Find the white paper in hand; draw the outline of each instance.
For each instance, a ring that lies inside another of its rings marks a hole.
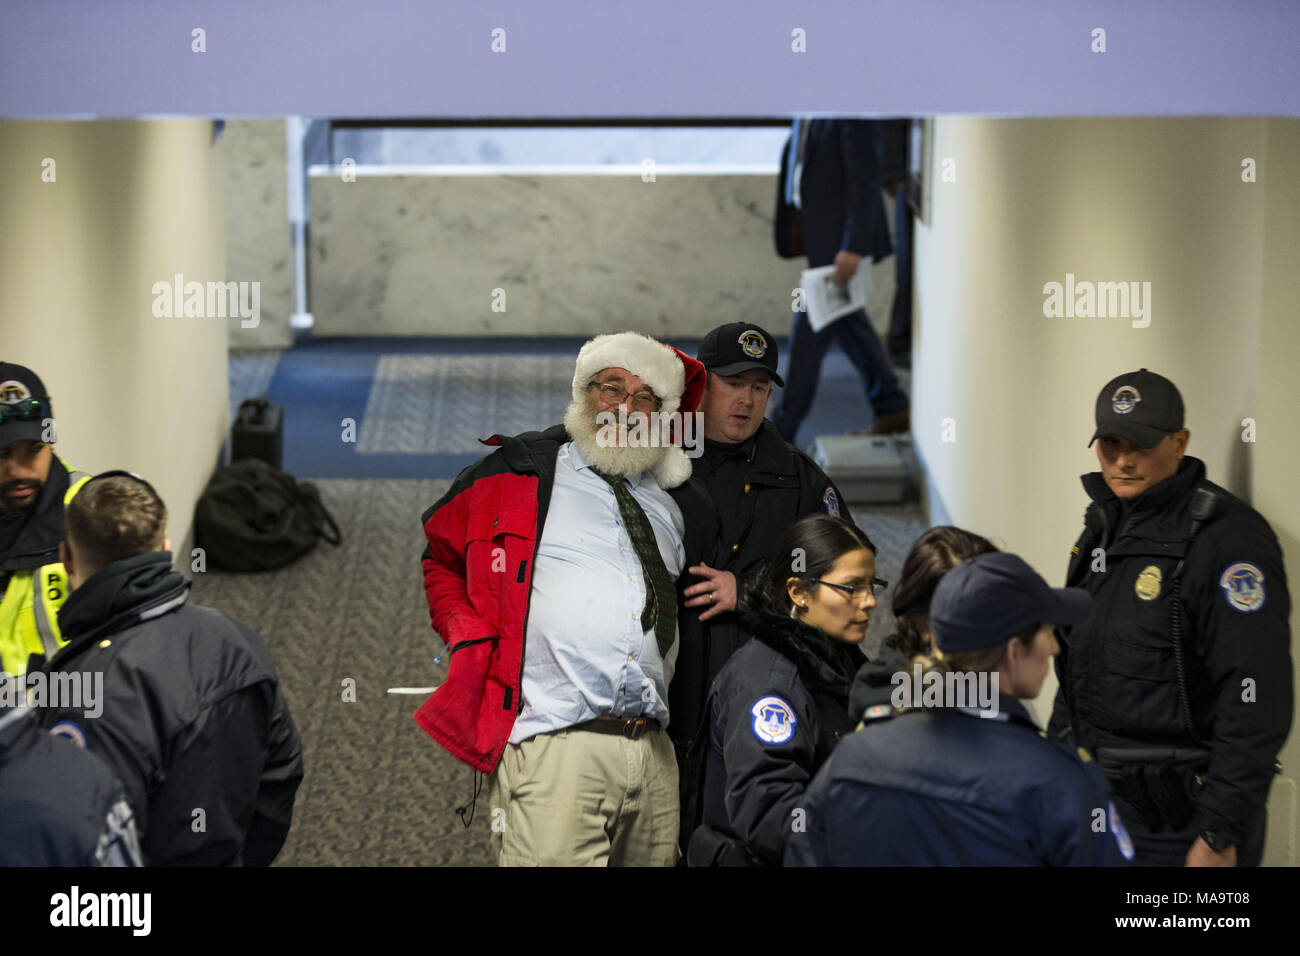
[[[869,258],[864,258],[847,285],[840,285],[835,282],[835,266],[827,266],[803,270],[801,278],[801,286],[804,291],[804,301],[810,326],[817,333],[841,317],[865,307],[872,290],[872,270]]]

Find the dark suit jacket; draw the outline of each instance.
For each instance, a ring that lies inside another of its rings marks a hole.
[[[811,267],[830,265],[839,251],[847,250],[877,262],[893,252],[886,218],[880,178],[883,121],[816,119],[810,121],[801,182],[802,210],[794,210],[784,202],[784,185],[790,150],[789,139],[782,151],[781,173],[777,185],[776,242],[778,254],[788,258],[799,254],[793,230],[801,231],[803,249]]]

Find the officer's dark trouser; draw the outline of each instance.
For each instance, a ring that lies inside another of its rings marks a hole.
[[[1157,867],[1161,866],[1180,867],[1185,865],[1187,854],[1200,833],[1194,823],[1179,831],[1166,827],[1154,832],[1146,828],[1140,814],[1120,796],[1113,794],[1114,802],[1126,829],[1133,841],[1136,852],[1132,865]],[[1237,849],[1237,866],[1258,866],[1262,860],[1266,827],[1266,811],[1262,810]]]

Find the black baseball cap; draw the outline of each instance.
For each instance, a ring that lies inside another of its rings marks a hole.
[[[1081,588],[1053,588],[1021,558],[1011,553],[999,552],[976,556],[953,568],[940,579],[931,603],[930,622],[936,645],[944,653],[979,650],[1006,642],[1017,633],[1034,624],[1081,625],[1091,611],[1093,597]]]
[[[774,338],[760,327],[751,323],[736,322],[724,325],[710,331],[701,342],[696,357],[708,370],[722,376],[735,375],[747,370],[757,368],[766,370],[774,383],[782,388],[785,384],[777,372],[778,354]]]
[[[1144,368],[1112,378],[1097,396],[1095,412],[1096,428],[1089,445],[1103,436],[1116,436],[1127,439],[1140,448],[1152,448],[1171,433],[1184,427],[1184,405],[1178,388],[1169,380]]]
[[[16,441],[25,440],[44,441],[45,429],[45,420],[53,417],[52,405],[42,381],[32,370],[14,363],[0,362],[0,447],[4,447]]]

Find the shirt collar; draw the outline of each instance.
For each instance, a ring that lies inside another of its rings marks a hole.
[[[565,445],[571,464],[575,471],[581,471],[585,469],[592,469],[593,467],[585,458],[575,442],[571,441]],[[630,476],[624,476],[627,486],[631,489],[638,488],[645,477],[645,472]]]

